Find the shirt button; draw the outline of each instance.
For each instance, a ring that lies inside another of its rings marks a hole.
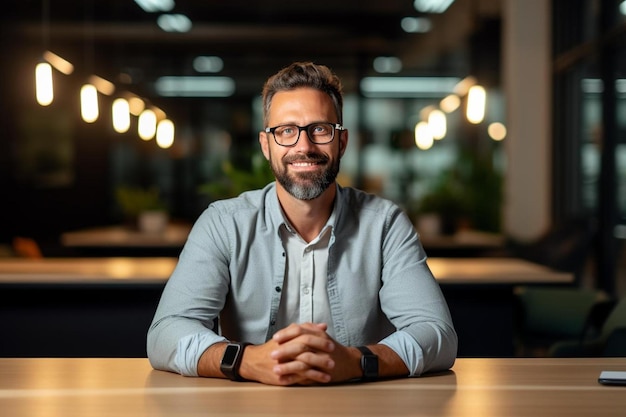
[[[276,292],[281,292],[281,288],[280,286],[276,286],[275,289]]]
[[[275,322],[277,321],[273,320],[269,323],[273,326],[277,323]]]
[[[303,291],[304,294],[307,295],[309,294],[309,288],[304,288]]]

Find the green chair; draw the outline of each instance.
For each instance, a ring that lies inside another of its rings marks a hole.
[[[626,297],[617,302],[613,302],[613,306],[610,310],[600,329],[599,334],[595,335],[593,331],[587,330],[579,340],[568,340],[557,342],[550,347],[549,356],[556,357],[596,357],[603,356],[626,357]],[[599,308],[605,307],[610,305],[610,301],[598,304]]]
[[[584,332],[589,323],[589,317],[598,315],[592,315],[593,307],[606,300],[606,295],[601,291],[575,288],[525,287],[518,287],[516,291],[518,323],[516,333],[517,356],[546,356],[551,345],[558,341],[576,339]]]

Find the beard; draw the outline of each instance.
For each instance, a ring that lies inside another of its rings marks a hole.
[[[289,194],[298,199],[303,200],[312,200],[320,196],[335,180],[339,171],[340,163],[339,159],[332,161],[331,165],[326,165],[325,169],[320,172],[301,172],[293,174],[289,174],[286,167],[289,163],[296,162],[309,162],[321,164],[327,164],[330,160],[326,155],[314,153],[300,154],[285,158],[281,161],[276,162],[270,157],[270,166],[277,180]]]

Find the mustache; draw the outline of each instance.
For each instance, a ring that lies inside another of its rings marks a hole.
[[[307,154],[303,154],[289,155],[284,157],[283,160],[284,163],[302,162],[319,163],[325,163],[329,161],[329,159],[326,155],[315,153],[309,153]]]

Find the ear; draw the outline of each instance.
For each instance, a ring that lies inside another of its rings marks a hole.
[[[259,142],[264,156],[269,162],[270,157],[269,148],[268,137],[266,133],[262,131],[260,132],[259,133]]]

